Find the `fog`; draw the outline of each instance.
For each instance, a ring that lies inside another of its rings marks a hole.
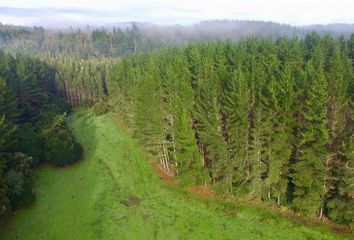
[[[146,22],[166,25],[190,25],[204,20],[223,19],[259,20],[276,22],[293,25],[293,26],[304,25],[338,23],[354,23],[354,15],[352,11],[354,8],[354,1],[350,0],[339,0],[335,1],[321,0],[285,0],[281,1],[271,0],[244,0],[234,1],[228,0],[210,1],[194,0],[196,1],[178,0],[165,1],[161,0],[101,0],[78,0],[74,1],[64,0],[59,1],[51,0],[2,0],[0,4],[0,22],[7,24],[22,25],[29,26],[38,25],[46,27],[63,27],[93,25],[98,26],[123,22]]]

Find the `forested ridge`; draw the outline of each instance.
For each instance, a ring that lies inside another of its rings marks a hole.
[[[293,209],[303,215],[321,218],[325,216],[339,223],[352,223],[354,215],[353,176],[354,159],[353,154],[353,126],[352,121],[354,36],[349,40],[312,33],[301,40],[294,38],[281,38],[275,41],[262,39],[247,39],[239,42],[195,44],[187,47],[160,50],[123,59],[111,72],[107,82],[108,92],[117,110],[133,130],[133,134],[160,163],[167,170],[173,171],[182,182],[207,185],[220,194],[231,194],[238,198],[257,199]]]

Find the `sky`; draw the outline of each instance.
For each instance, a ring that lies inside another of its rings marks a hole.
[[[147,22],[159,24],[176,24],[187,25],[206,20],[224,19],[235,20],[258,20],[271,21],[295,25],[323,24],[334,23],[354,23],[354,0],[250,0],[0,0],[0,22],[4,24],[8,24],[32,26],[34,25],[48,27],[80,26],[85,25],[103,25],[112,24],[120,22]]]

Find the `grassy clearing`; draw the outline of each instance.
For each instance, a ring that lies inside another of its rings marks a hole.
[[[114,119],[113,115],[108,115],[97,117],[92,116],[90,112],[85,110],[79,110],[74,113],[70,125],[85,149],[85,155],[82,161],[68,168],[55,168],[48,166],[43,166],[36,170],[37,201],[29,208],[18,211],[1,230],[1,239],[66,239],[198,239],[337,239],[351,239],[352,236],[336,234],[324,227],[312,227],[298,225],[276,214],[267,211],[245,206],[227,205],[216,200],[204,200],[161,181],[134,142],[118,125]]]

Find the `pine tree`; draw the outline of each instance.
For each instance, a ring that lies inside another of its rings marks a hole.
[[[2,116],[0,119],[0,131],[1,135],[0,144],[0,214],[3,214],[9,210],[11,205],[8,195],[9,188],[5,179],[6,171],[7,169],[5,157],[6,153],[9,144],[8,140],[10,139],[11,132],[14,130],[9,129],[6,125],[5,121],[5,117]]]
[[[226,179],[223,173],[223,167],[228,160],[227,147],[226,143],[223,137],[221,115],[221,108],[219,104],[220,92],[220,81],[217,76],[212,59],[212,52],[207,52],[203,59],[201,64],[202,68],[202,74],[198,80],[195,99],[196,103],[195,105],[194,116],[196,120],[196,127],[199,144],[202,145],[202,154],[204,161],[204,166],[209,168],[214,186],[221,189],[225,187],[224,183]]]
[[[350,200],[350,195],[353,191],[352,187],[354,182],[353,178],[350,173],[353,169],[354,164],[353,159],[353,150],[351,145],[352,137],[348,129],[352,129],[352,125],[348,119],[352,119],[350,112],[350,102],[347,94],[350,76],[345,70],[350,68],[350,63],[345,57],[341,56],[339,46],[332,44],[333,48],[329,56],[326,77],[329,86],[333,86],[329,88],[328,105],[328,127],[329,131],[328,154],[325,163],[326,168],[328,172],[326,178],[325,186],[327,193],[326,199],[328,215],[338,222],[344,223],[353,222],[354,216],[353,205]]]
[[[268,187],[268,198],[276,199],[276,201],[279,205],[286,202],[288,182],[288,172],[292,150],[292,138],[294,94],[293,87],[294,82],[289,65],[285,65],[280,75],[279,81],[276,84],[273,79],[270,90],[273,100],[271,104],[273,110],[272,123],[272,131],[269,147],[269,164],[267,177]]]
[[[251,53],[252,57],[246,64],[250,66],[246,77],[250,78],[251,100],[251,108],[249,118],[250,125],[249,154],[250,177],[247,186],[248,195],[251,197],[261,198],[264,185],[264,179],[267,169],[269,151],[268,144],[270,142],[271,122],[271,118],[267,116],[268,110],[266,106],[265,107],[266,100],[263,96],[263,89],[266,85],[265,80],[266,82],[267,76],[264,67]],[[251,52],[258,48],[257,47],[256,43],[251,42]]]
[[[207,180],[203,176],[202,172],[202,168],[203,168],[201,155],[200,155],[194,134],[195,134],[190,121],[191,119],[184,107],[182,107],[181,112],[176,122],[176,130],[177,142],[176,146],[177,150],[177,158],[178,164],[177,168],[178,174],[188,181],[197,184],[203,183]]]
[[[227,135],[228,142],[229,160],[225,167],[226,175],[227,175],[229,191],[233,192],[234,185],[237,191],[242,191],[243,185],[248,182],[250,175],[250,166],[248,154],[249,154],[249,128],[250,128],[248,119],[251,106],[250,94],[250,90],[241,70],[235,70],[231,78],[225,84],[225,89],[223,94],[223,98],[224,105],[223,109],[226,116],[226,126],[228,137]]]
[[[314,67],[310,60],[306,66],[307,79],[310,83],[310,88],[308,92],[302,112],[303,119],[301,123],[301,131],[297,150],[298,152],[298,157],[292,168],[293,172],[291,175],[295,188],[293,204],[294,208],[299,210],[305,214],[313,216],[319,214],[323,206],[323,198],[325,194],[324,183],[325,182],[326,170],[324,163],[327,155],[326,146],[328,142],[327,118],[328,86],[321,69]]]
[[[142,69],[138,76],[141,80],[136,98],[135,111],[136,111],[134,124],[135,130],[135,135],[142,143],[149,152],[155,155],[157,155],[160,160],[162,167],[169,171],[169,156],[167,152],[166,139],[166,132],[167,126],[166,115],[166,111],[162,101],[163,92],[160,83],[160,78],[157,67],[154,63],[153,59],[146,59],[146,70]],[[149,100],[145,99],[148,95]]]
[[[20,113],[17,108],[17,101],[16,96],[13,89],[7,86],[7,84],[5,80],[0,77],[0,115],[2,116],[6,116],[7,121],[10,122],[15,123],[19,118]]]

